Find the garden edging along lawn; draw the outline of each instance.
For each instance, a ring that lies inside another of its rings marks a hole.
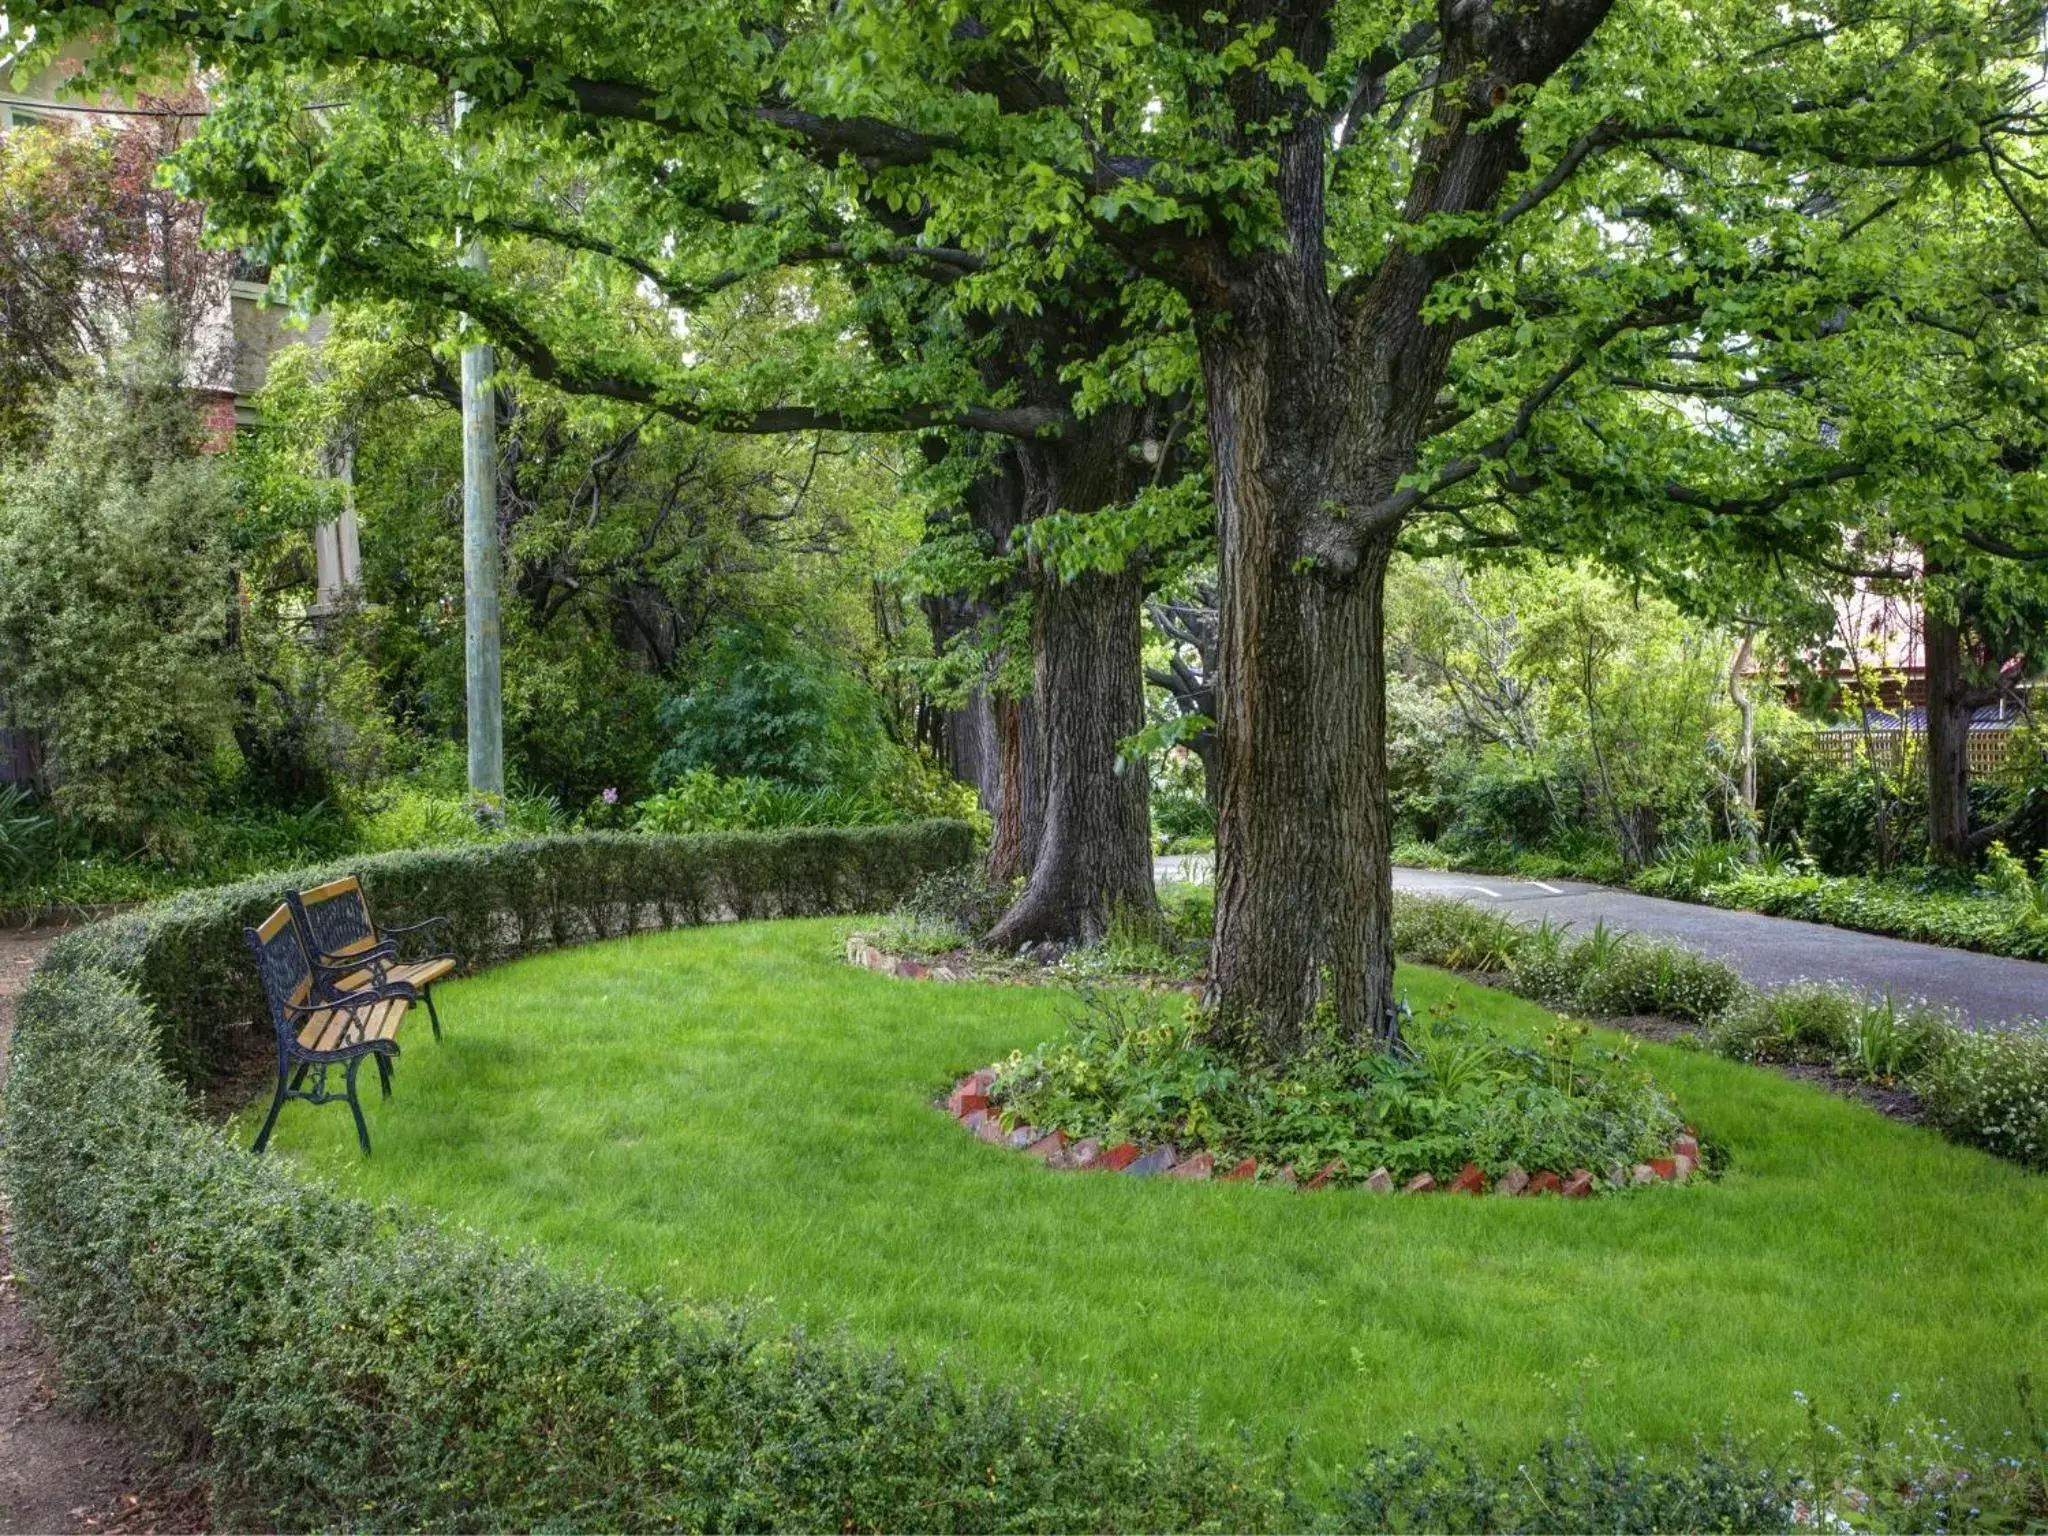
[[[1180,1179],[1242,1181],[1313,1192],[1328,1188],[1348,1172],[1341,1160],[1328,1163],[1305,1179],[1293,1164],[1262,1168],[1255,1158],[1240,1158],[1218,1175],[1215,1156],[1204,1149],[1182,1160],[1172,1141],[1143,1146],[1127,1140],[1108,1144],[1093,1136],[1074,1140],[1062,1129],[1045,1130],[1028,1124],[1006,1125],[986,1093],[998,1074],[992,1066],[961,1077],[940,1104],[965,1129],[983,1141],[1023,1151],[1056,1170],[1124,1172],[1135,1176],[1163,1175]],[[1569,1198],[1586,1198],[1600,1190],[1658,1182],[1685,1182],[1701,1163],[1700,1143],[1689,1127],[1671,1145],[1669,1156],[1608,1170],[1604,1179],[1590,1169],[1528,1171],[1511,1166],[1493,1175],[1468,1161],[1454,1180],[1441,1184],[1426,1170],[1399,1184],[1401,1193],[1494,1194],[1530,1197],[1553,1193]],[[866,969],[910,980],[954,981],[979,979],[945,965],[930,966],[906,957],[889,955],[855,933],[845,946],[849,961]],[[1382,1165],[1366,1175],[1361,1187],[1373,1193],[1393,1193],[1398,1185],[1393,1171]]]

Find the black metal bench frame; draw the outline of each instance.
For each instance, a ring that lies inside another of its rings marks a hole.
[[[288,891],[286,899],[301,930],[314,972],[316,995],[331,995],[337,991],[339,982],[357,972],[368,971],[373,986],[412,985],[427,1007],[434,1038],[441,1039],[441,1025],[433,996],[433,981],[420,985],[389,975],[394,966],[417,968],[456,958],[446,945],[408,961],[401,959],[399,941],[450,924],[448,917],[431,917],[415,924],[381,929],[371,916],[358,877],[350,875],[304,891]]]
[[[255,957],[275,1029],[278,1054],[277,1083],[272,1102],[251,1152],[263,1153],[285,1102],[293,1098],[317,1105],[345,1100],[351,1109],[361,1151],[367,1156],[372,1149],[357,1090],[357,1074],[364,1059],[375,1059],[384,1097],[391,1093],[391,1064],[400,1052],[394,1037],[369,1033],[393,1002],[405,1006],[416,1000],[419,993],[405,982],[388,982],[338,994],[322,996],[317,972],[292,906],[279,906],[262,925],[245,928],[244,937]],[[328,1020],[335,1042],[325,1049],[306,1046],[299,1038],[304,1027],[320,1017]],[[343,1087],[338,1093],[329,1088],[328,1073],[334,1066],[342,1069]]]

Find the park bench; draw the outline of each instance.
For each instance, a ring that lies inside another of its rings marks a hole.
[[[324,995],[354,992],[365,987],[401,983],[411,987],[426,1003],[434,1036],[439,1040],[441,1028],[431,989],[434,983],[453,973],[457,960],[446,948],[408,960],[401,959],[398,940],[426,932],[449,921],[441,916],[403,927],[380,929],[371,918],[358,876],[350,875],[301,892],[287,892],[287,899],[298,919],[317,978],[316,990]]]
[[[253,953],[275,1027],[278,1056],[277,1091],[251,1151],[260,1154],[265,1148],[285,1101],[295,1098],[318,1105],[343,1099],[350,1105],[363,1154],[370,1153],[370,1140],[357,1093],[357,1073],[365,1058],[375,1059],[384,1096],[390,1095],[391,1061],[399,1054],[395,1035],[417,992],[404,981],[372,981],[354,988],[323,987],[291,902],[278,907],[262,924],[243,931]],[[339,1067],[345,1084],[340,1094],[329,1091],[328,1074]]]

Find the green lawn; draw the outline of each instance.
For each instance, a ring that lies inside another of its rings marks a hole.
[[[359,1159],[345,1108],[288,1107],[274,1145],[367,1196],[395,1195],[616,1280],[704,1298],[753,1298],[777,1318],[850,1329],[914,1354],[1102,1394],[1137,1411],[1176,1413],[1193,1401],[1207,1424],[1248,1423],[1262,1439],[1296,1430],[1313,1469],[1368,1444],[1459,1422],[1503,1449],[1555,1430],[1576,1397],[1591,1429],[1667,1445],[1726,1422],[1780,1436],[1799,1426],[1798,1388],[1843,1423],[1893,1393],[1975,1435],[2011,1423],[2014,1372],[2048,1378],[2048,1181],[1758,1069],[1675,1049],[1646,1053],[1691,1118],[1733,1151],[1735,1168],[1717,1184],[1578,1202],[1287,1194],[1267,1189],[1054,1173],[962,1134],[928,1103],[954,1076],[1057,1029],[1059,997],[1045,990],[904,982],[851,969],[839,960],[843,921],[715,927],[647,936],[531,959],[442,989],[445,1044],[409,1024],[393,1101],[369,1109],[376,1157]],[[1520,1030],[1545,1016],[1522,1001],[1412,969],[1403,977],[1419,1010],[1455,986],[1473,1012]]]

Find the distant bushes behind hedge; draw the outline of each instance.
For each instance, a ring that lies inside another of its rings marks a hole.
[[[263,1004],[241,932],[277,906],[287,888],[304,888],[346,872],[358,872],[376,917],[395,926],[437,915],[450,918],[449,942],[468,970],[576,942],[725,918],[771,918],[875,910],[901,899],[923,876],[964,865],[973,857],[973,831],[965,822],[933,821],[902,826],[672,837],[617,832],[580,834],[384,854],[183,894],[60,939],[43,962],[47,971],[102,966],[128,977],[152,1012],[166,1064],[185,1081],[197,1081],[221,1061],[230,1033],[262,1015]]]

